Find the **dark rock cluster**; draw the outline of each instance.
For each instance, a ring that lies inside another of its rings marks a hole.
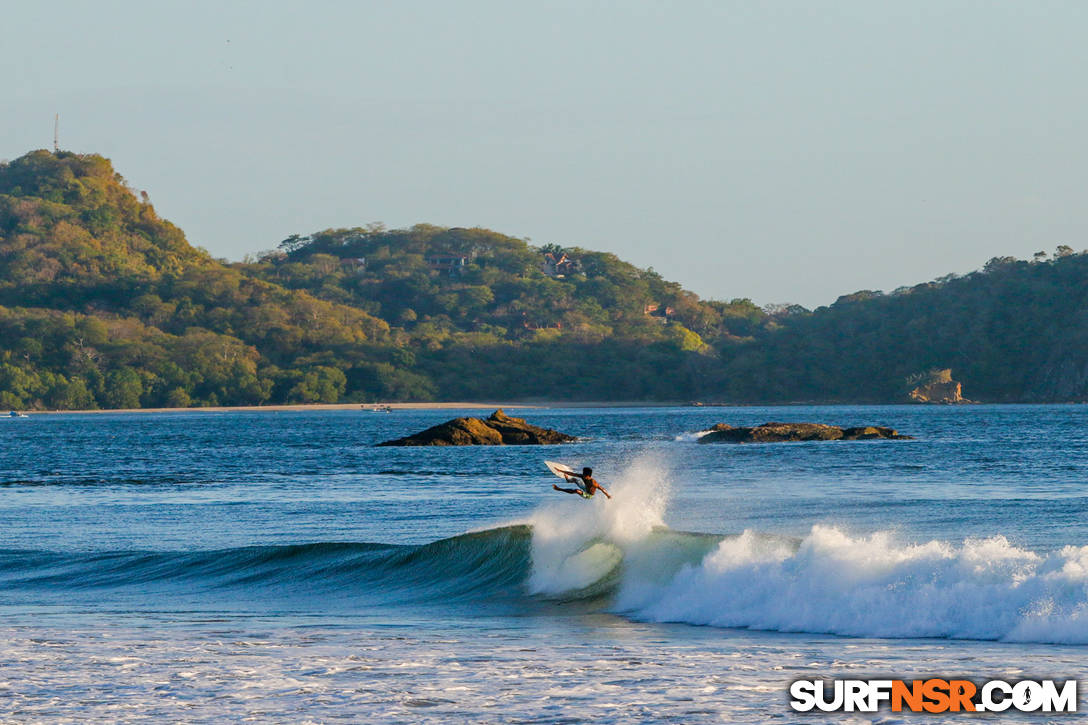
[[[802,441],[859,440],[876,439],[911,439],[911,436],[901,435],[893,428],[872,426],[843,428],[824,424],[768,422],[755,427],[733,427],[726,424],[715,425],[709,432],[698,439],[698,443],[760,443]]]
[[[480,445],[549,445],[575,441],[576,437],[550,429],[543,428],[529,424],[524,419],[507,416],[501,408],[485,419],[465,417],[451,420],[407,437],[383,442],[380,446],[457,446]]]

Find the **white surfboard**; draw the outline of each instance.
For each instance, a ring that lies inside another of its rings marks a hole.
[[[555,475],[569,483],[573,483],[584,492],[586,491],[585,482],[579,477],[575,475],[575,471],[565,464],[549,461],[543,461],[548,469]]]

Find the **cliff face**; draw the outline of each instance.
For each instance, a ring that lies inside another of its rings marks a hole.
[[[952,379],[950,368],[934,372],[929,380],[911,390],[909,396],[911,401],[921,403],[948,404],[957,404],[969,402],[962,397],[962,384]]]

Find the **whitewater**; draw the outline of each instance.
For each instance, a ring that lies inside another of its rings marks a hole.
[[[0,671],[0,718],[5,721],[178,719],[213,722],[251,717],[270,722],[506,720],[693,721],[763,722],[788,716],[787,684],[801,677],[867,676],[1088,677],[1088,514],[1085,408],[1078,406],[974,406],[968,409],[877,408],[553,410],[524,412],[544,424],[584,435],[582,442],[547,450],[547,457],[592,466],[614,498],[583,499],[553,492],[540,448],[388,449],[372,443],[450,417],[446,410],[375,416],[346,412],[279,414],[248,413],[38,417],[8,424],[0,441],[0,611],[5,665]],[[918,440],[740,446],[699,445],[698,433],[717,422],[745,425],[785,418],[841,424],[890,424]]]
[[[894,638],[948,638],[1088,644],[1088,546],[1067,546],[1045,555],[1012,546],[1004,536],[961,541],[902,542],[889,530],[853,537],[838,528],[817,525],[800,540],[747,530],[735,536],[670,531],[665,525],[670,475],[642,459],[619,473],[615,486],[615,503],[598,500],[589,506],[560,502],[544,506],[530,518],[532,549],[531,593],[559,596],[611,593],[608,610],[641,619],[736,628]]]

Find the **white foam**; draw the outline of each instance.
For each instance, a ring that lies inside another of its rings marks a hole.
[[[642,580],[625,582],[617,599],[620,610],[651,620],[782,631],[889,637],[942,637],[1059,643],[1088,643],[1088,547],[1068,547],[1046,556],[1012,546],[1003,536],[966,540],[960,544],[939,541],[917,544],[898,542],[887,532],[854,538],[835,528],[816,525],[798,546],[745,531],[741,537],[725,539],[696,566],[682,566],[667,583],[655,585]]]
[[[605,576],[618,564],[624,549],[648,535],[655,526],[662,526],[669,495],[667,470],[657,458],[645,454],[633,460],[629,466],[610,479],[600,481],[612,495],[611,501],[600,494],[587,501],[575,496],[559,494],[531,515],[533,572],[530,578],[530,590],[535,593],[554,594],[585,587]]]
[[[800,542],[749,532],[716,543],[692,540],[660,532],[669,496],[667,468],[657,459],[643,455],[605,484],[615,497],[609,501],[599,494],[590,501],[562,495],[533,512],[528,522],[532,528],[532,570],[529,589],[536,594],[559,594],[587,587],[613,573],[623,574],[613,609],[640,619],[763,630],[876,637],[977,639],[1043,643],[1088,644],[1088,547],[1068,546],[1052,553],[1038,553],[1012,545],[1004,536],[950,541],[906,542],[887,531],[858,537],[831,526],[815,526]]]
[[[678,442],[694,442],[699,440],[699,439],[712,432],[710,429],[693,432],[685,432],[675,436],[674,440]]]

